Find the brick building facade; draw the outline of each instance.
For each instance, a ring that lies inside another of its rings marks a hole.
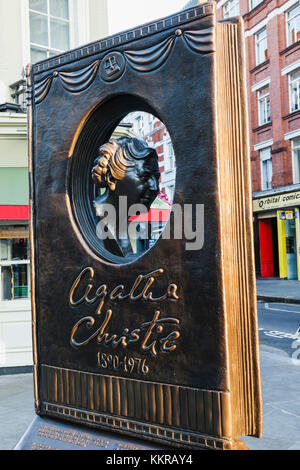
[[[218,0],[217,5],[217,20],[241,15],[244,19],[247,57],[250,137],[256,262],[257,275],[264,277],[276,277],[300,280],[300,267],[299,260],[300,242],[299,219],[300,197],[300,6],[298,0]]]

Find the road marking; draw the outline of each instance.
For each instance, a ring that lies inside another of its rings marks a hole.
[[[275,330],[265,330],[263,327],[259,328],[259,331],[261,331],[265,334],[263,335],[274,337],[278,339],[297,339],[299,342],[300,332],[300,325],[299,327],[295,333],[289,333],[281,331]]]
[[[296,313],[300,314],[300,309],[296,311],[294,310],[290,310],[277,308],[269,307],[269,304],[265,304],[265,309],[276,311],[281,311],[285,312]]]
[[[295,334],[283,332],[275,330],[269,331],[263,331],[263,333],[267,336],[276,337],[274,338],[283,339],[297,339],[298,337],[297,333]]]
[[[267,405],[272,407],[273,408],[278,410],[285,414],[287,414],[293,416],[297,418],[300,418],[300,416],[293,413],[284,409],[280,408],[280,407],[275,405],[272,403],[267,403]]]

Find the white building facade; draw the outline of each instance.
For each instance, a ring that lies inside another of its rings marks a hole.
[[[0,374],[25,371],[32,366],[31,319],[30,284],[28,229],[28,171],[27,148],[27,125],[26,104],[24,100],[24,70],[27,64],[36,62],[108,35],[108,23],[107,0],[0,0]]]

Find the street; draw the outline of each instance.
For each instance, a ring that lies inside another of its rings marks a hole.
[[[300,404],[299,400],[300,382],[300,335],[298,343],[297,336],[297,331],[300,325],[300,305],[281,303],[268,303],[258,302],[258,315],[261,369],[263,404],[263,438],[259,440],[254,438],[243,438],[244,442],[253,450],[300,450]]]
[[[299,336],[299,342],[297,345],[297,330],[300,329],[300,305],[273,303],[268,303],[258,302],[259,341],[261,347],[271,348],[275,349],[274,354],[284,354],[290,357],[295,357],[295,353],[300,346],[300,333]]]

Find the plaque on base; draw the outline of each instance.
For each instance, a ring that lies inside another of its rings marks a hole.
[[[14,450],[96,450],[117,451],[156,450],[164,449],[164,447],[157,445],[152,445],[146,442],[128,438],[124,438],[117,434],[101,432],[74,425],[69,423],[47,418],[42,418],[37,416],[32,423],[20,441],[19,441]]]

